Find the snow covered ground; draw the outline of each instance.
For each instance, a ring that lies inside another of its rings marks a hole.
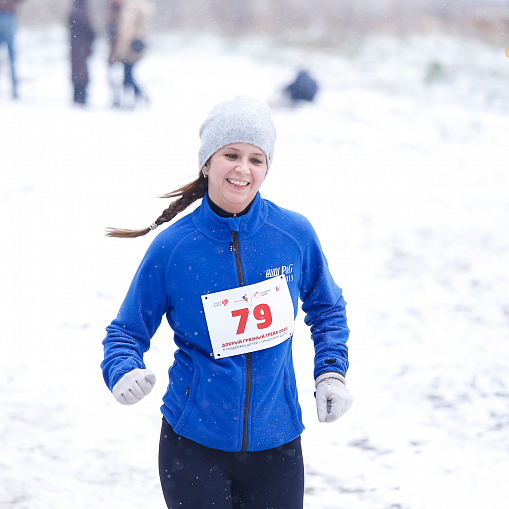
[[[197,175],[198,127],[213,104],[244,92],[265,101],[303,65],[319,78],[322,89],[316,104],[295,110],[274,110],[274,118],[279,131],[274,164],[261,195],[307,215],[317,229],[337,282],[344,289],[351,327],[349,385],[355,399],[352,410],[333,425],[318,424],[313,400],[312,345],[300,315],[293,348],[306,427],[303,437],[306,467],[306,509],[506,509],[509,501],[509,195],[509,62],[502,49],[448,38],[372,39],[337,55],[276,47],[257,41],[228,41],[187,36],[154,36],[150,53],[135,71],[151,99],[151,106],[131,112],[109,110],[104,41],[97,41],[91,64],[90,106],[84,110],[72,107],[66,32],[56,28],[43,31],[20,30],[18,41],[20,101],[10,102],[3,47],[0,53],[0,276],[1,280],[0,433],[0,508],[24,509],[165,508],[156,472],[160,406],[174,349],[169,328],[162,325],[145,360],[159,379],[152,394],[134,407],[118,406],[104,385],[99,367],[105,326],[114,318],[135,270],[153,235],[135,241],[103,237],[104,226],[145,227],[167,206],[155,197],[181,185]]]

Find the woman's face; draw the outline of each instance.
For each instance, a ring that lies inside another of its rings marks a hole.
[[[204,166],[203,171],[208,177],[208,193],[212,201],[225,211],[232,213],[238,213],[245,209],[254,198],[264,180],[267,169],[266,157],[263,151],[256,146],[244,143],[234,143],[223,147],[213,154],[209,163]]]

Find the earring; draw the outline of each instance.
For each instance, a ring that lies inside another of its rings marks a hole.
[[[204,172],[202,172],[205,179],[206,178],[208,177],[208,174]]]

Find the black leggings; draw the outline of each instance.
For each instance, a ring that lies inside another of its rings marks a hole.
[[[134,64],[124,63],[124,88],[132,87],[134,91],[135,95],[135,97],[138,97],[141,93],[141,91],[135,82],[133,78],[133,68]]]
[[[176,434],[163,417],[159,451],[159,469],[161,484],[168,509],[199,509],[203,508],[224,509],[303,509],[304,471],[300,437],[284,445],[268,450],[252,452],[228,452],[206,447]]]

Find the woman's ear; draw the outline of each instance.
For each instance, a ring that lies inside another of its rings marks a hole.
[[[202,168],[202,172],[205,177],[207,177],[208,176],[208,172],[210,168],[210,164],[211,158],[209,158],[205,163]]]

